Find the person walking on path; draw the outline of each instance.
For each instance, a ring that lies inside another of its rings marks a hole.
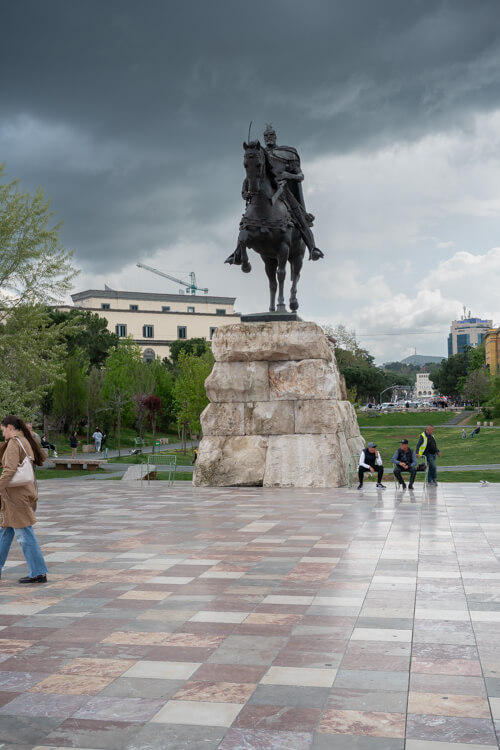
[[[18,580],[21,584],[43,583],[47,582],[47,567],[32,527],[36,522],[35,512],[38,496],[36,482],[33,470],[33,481],[26,484],[9,486],[19,466],[27,455],[31,462],[39,466],[43,465],[45,456],[41,448],[33,438],[25,422],[16,416],[10,415],[3,419],[0,425],[5,441],[0,447],[0,459],[3,471],[0,480],[1,525],[0,538],[0,575],[8,555],[14,535],[20,544],[29,569],[29,575]]]
[[[382,459],[380,453],[376,448],[376,444],[372,442],[369,442],[366,448],[361,451],[358,469],[359,487],[356,489],[361,490],[363,487],[363,481],[364,473],[367,472],[373,473],[377,470],[377,482],[376,486],[379,490],[387,488],[382,484],[382,480],[384,469]]]
[[[95,450],[97,453],[100,452],[101,448],[101,444],[103,436],[103,434],[100,428],[96,427],[96,429],[92,436],[94,440],[95,444]]]
[[[428,467],[428,484],[432,486],[437,486],[437,475],[436,456],[440,457],[441,453],[438,449],[435,439],[433,435],[434,431],[434,425],[427,425],[424,432],[419,437],[416,448],[416,452],[419,457],[426,456]]]
[[[394,475],[395,479],[404,490],[406,489],[406,484],[402,476],[402,472],[410,472],[409,489],[413,490],[414,486],[414,482],[417,470],[417,459],[415,453],[408,447],[408,440],[405,438],[401,440],[400,447],[397,449],[392,458],[392,462],[394,465]]]
[[[76,459],[77,457],[77,449],[78,445],[77,432],[75,431],[71,433],[70,440],[70,446],[72,450],[72,459]]]

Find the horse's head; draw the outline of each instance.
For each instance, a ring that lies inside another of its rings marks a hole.
[[[264,152],[259,141],[255,140],[248,143],[243,142],[244,152],[244,165],[248,182],[248,191],[251,195],[261,193],[261,184],[262,180],[265,175],[265,170],[266,162]]]

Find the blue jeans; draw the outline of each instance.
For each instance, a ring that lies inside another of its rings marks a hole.
[[[23,528],[16,528],[8,527],[0,530],[0,571],[2,570],[8,555],[14,535],[21,546],[21,547],[29,569],[29,575],[33,578],[47,573],[47,568],[39,545],[31,525]]]
[[[437,481],[437,473],[436,458],[436,454],[426,454],[427,461],[428,465],[428,477],[427,475],[428,482],[433,482]]]

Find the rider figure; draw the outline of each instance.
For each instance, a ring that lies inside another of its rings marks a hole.
[[[316,247],[314,238],[311,228],[314,221],[314,216],[306,211],[301,184],[304,178],[300,165],[300,159],[297,151],[294,147],[276,145],[276,133],[272,125],[268,124],[264,132],[264,138],[266,146],[265,152],[277,184],[277,197],[281,198],[287,207],[293,222],[299,231],[309,251],[309,260],[315,261],[324,257],[324,253]],[[227,263],[240,265],[242,261],[242,248],[238,247],[225,261]],[[246,177],[242,187],[242,197],[248,203],[250,196]],[[247,259],[243,264],[243,270],[250,270]]]
[[[272,125],[268,124],[264,132],[264,139],[266,146],[266,152],[281,194],[282,198],[290,212],[292,219],[299,230],[309,250],[309,259],[314,261],[324,257],[323,252],[315,246],[315,241],[311,228],[314,221],[314,216],[306,211],[301,184],[304,178],[300,164],[300,158],[295,148],[287,146],[277,146],[276,141],[276,133]],[[241,194],[246,198],[245,182]]]

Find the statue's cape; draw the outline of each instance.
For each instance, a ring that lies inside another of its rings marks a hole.
[[[276,158],[281,159],[285,161],[296,161],[300,166],[300,158],[298,153],[296,149],[292,147],[286,146],[278,146],[273,149],[272,154],[270,154],[271,158]]]

